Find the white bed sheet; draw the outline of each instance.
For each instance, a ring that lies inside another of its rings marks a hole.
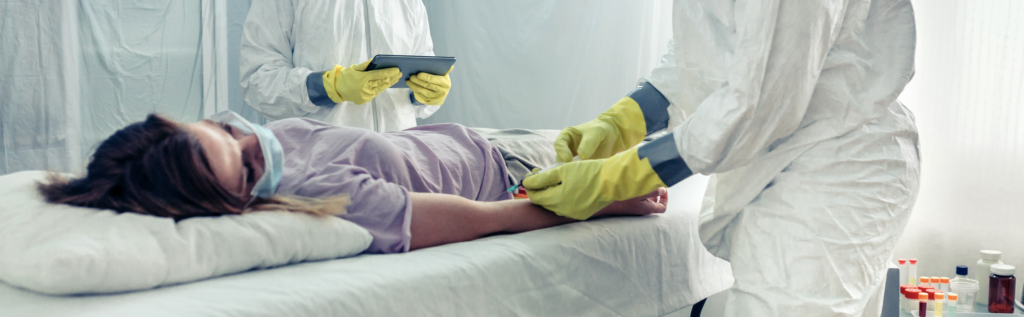
[[[499,236],[394,255],[368,255],[345,259],[301,264],[266,270],[254,271],[197,282],[138,292],[111,295],[60,297],[37,294],[0,283],[0,316],[407,316],[663,316],[732,286],[729,264],[709,254],[698,239],[696,217],[700,202],[701,182],[688,180],[670,189],[670,211],[660,216],[595,220],[520,234]]]

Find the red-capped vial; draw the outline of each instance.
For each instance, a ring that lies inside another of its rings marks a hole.
[[[899,278],[900,284],[905,283],[909,284],[908,278],[907,275],[908,274],[907,261],[906,259],[898,259]],[[903,299],[901,296],[901,300]]]
[[[912,285],[916,285],[918,281],[917,272],[917,264],[918,260],[914,258],[911,258],[907,261],[909,262],[908,269],[908,273],[907,277]]]
[[[920,292],[920,290],[916,288],[908,288],[903,295],[904,303],[902,309],[909,314],[916,309],[918,301],[918,295]]]

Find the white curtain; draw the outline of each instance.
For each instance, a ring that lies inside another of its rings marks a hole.
[[[80,140],[83,152],[77,153],[85,165],[89,161],[84,157],[101,141],[117,130],[133,122],[141,120],[149,113],[157,112],[178,120],[189,122],[199,119],[202,106],[202,64],[200,48],[200,6],[195,1],[78,1],[78,33],[81,55],[78,78],[74,80],[80,87],[79,101],[76,106],[68,103],[67,107],[78,107],[80,118],[68,117],[69,121],[79,118],[81,127]],[[70,171],[79,171],[85,166],[69,166]],[[46,126],[36,126],[37,129],[50,129]],[[65,65],[71,69],[77,65]],[[54,87],[39,87],[46,90]]]
[[[204,106],[203,117],[226,110],[230,110],[240,114],[249,121],[260,124],[266,123],[266,119],[245,103],[241,93],[239,64],[240,46],[244,23],[252,0],[202,0],[202,10],[203,18],[202,27],[203,70]]]
[[[552,1],[548,0],[515,1],[437,0],[423,0],[428,12],[435,55],[454,56],[457,60],[452,76],[453,87],[443,107],[429,119],[421,120],[419,124],[455,122],[470,126],[497,128],[557,129],[581,123],[594,118],[632,90],[639,78],[648,75],[667,50],[667,43],[671,35],[671,1],[605,1],[583,0]]]
[[[205,0],[176,1],[172,0],[143,1],[113,0],[45,0],[35,1],[0,2],[0,98],[0,175],[23,170],[51,170],[82,173],[92,150],[113,132],[154,112],[185,122],[192,122],[212,113],[228,109],[235,110],[255,122],[265,121],[242,102],[238,80],[238,44],[249,1]]]
[[[80,103],[79,68],[81,50],[78,44],[77,2],[69,0],[0,2],[0,110],[0,174],[18,170],[47,168],[66,170],[82,165],[80,127]]]
[[[920,195],[909,223],[893,258],[920,258],[918,273],[933,276],[953,276],[956,264],[969,265],[973,277],[973,266],[983,248],[1003,251],[1003,262],[1024,268],[1024,18],[1024,0],[921,0],[914,2],[918,36],[916,60],[917,73],[900,97],[915,114],[920,134],[922,158],[922,182]],[[1023,284],[1018,282],[1018,297]]]
[[[228,105],[229,109],[241,115],[251,122],[262,124],[268,121],[245,103],[241,93],[239,63],[240,45],[243,30],[243,26],[252,0],[214,0],[226,3],[226,14],[227,42],[226,46],[228,63],[227,80]]]

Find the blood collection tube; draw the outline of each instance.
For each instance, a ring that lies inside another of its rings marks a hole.
[[[918,296],[919,303],[918,304],[918,316],[921,317],[927,317],[929,295],[926,293],[919,293]]]

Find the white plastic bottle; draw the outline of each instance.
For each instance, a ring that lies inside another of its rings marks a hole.
[[[975,272],[975,278],[979,283],[979,289],[976,298],[976,303],[988,306],[988,296],[990,267],[994,264],[1004,264],[1000,261],[1002,252],[993,250],[981,250],[981,259],[976,263]]]

